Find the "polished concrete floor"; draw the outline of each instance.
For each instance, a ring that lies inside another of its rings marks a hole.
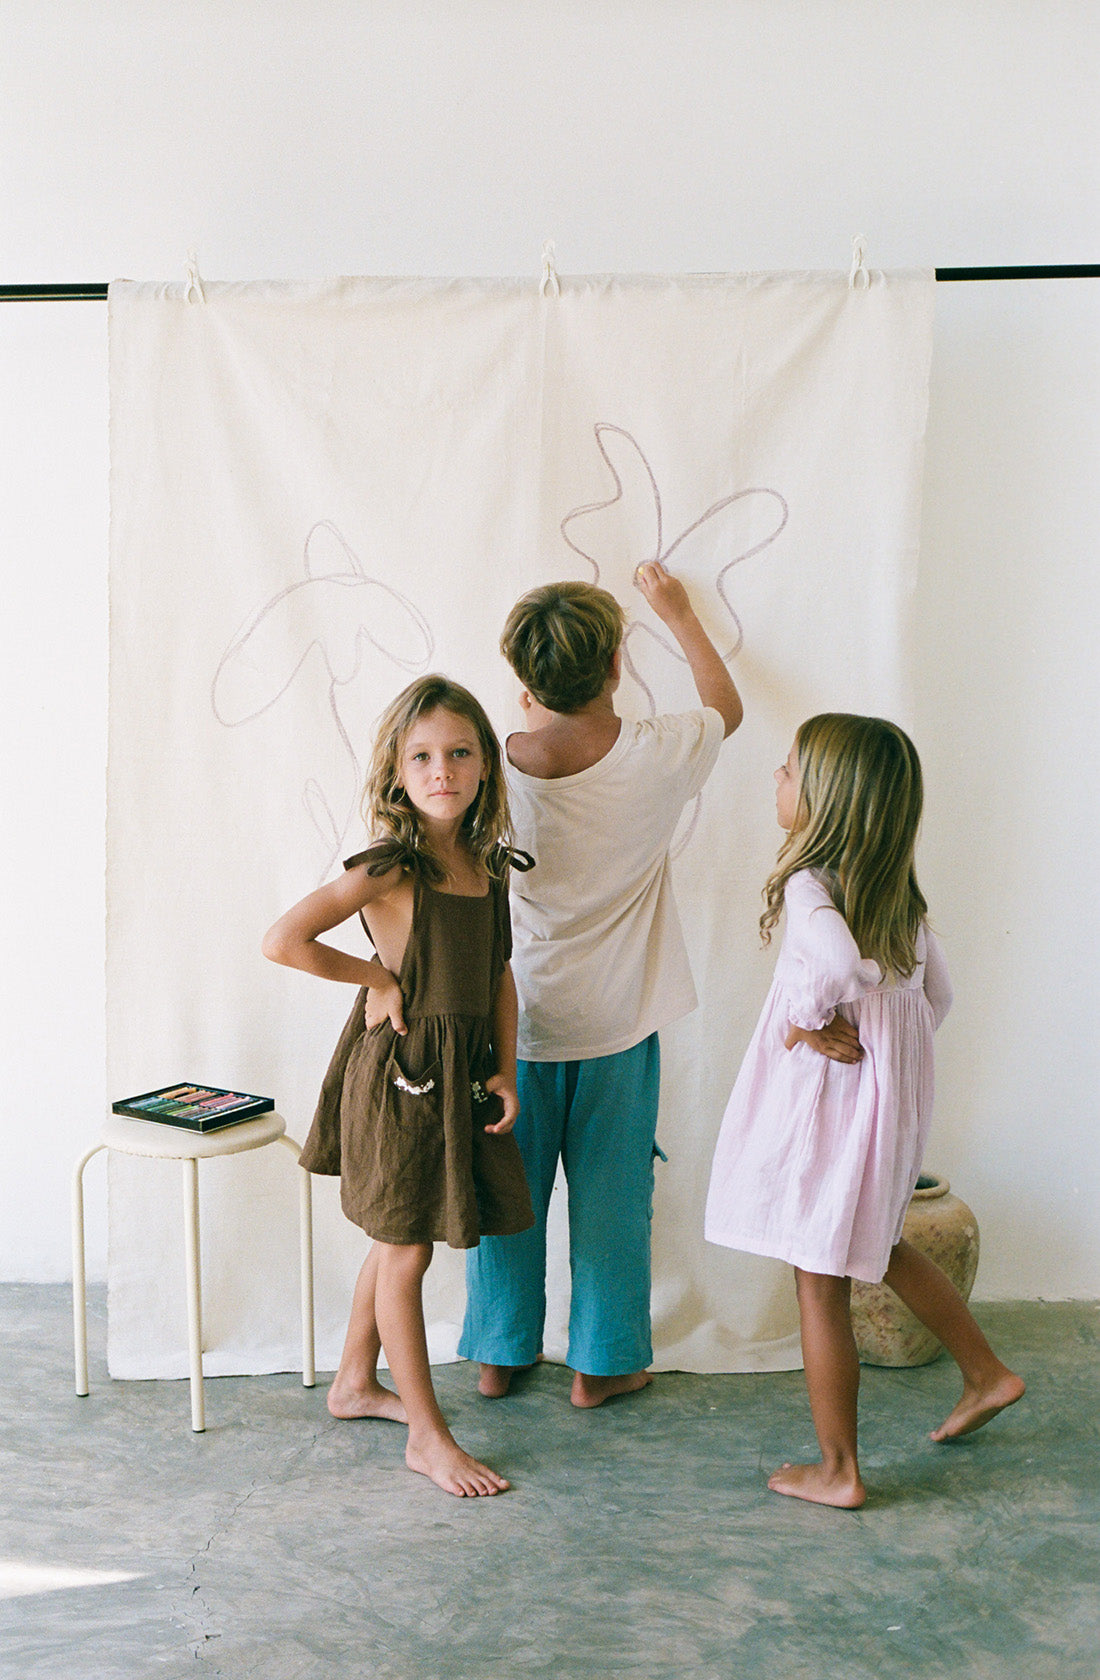
[[[492,1500],[454,1501],[402,1467],[403,1430],[389,1423],[335,1424],[324,1409],[324,1382],[307,1392],[295,1376],[208,1381],[206,1434],[191,1434],[186,1383],[111,1383],[104,1372],[104,1300],[93,1298],[91,1397],[73,1397],[68,1290],[56,1287],[0,1285],[1,1388],[0,1675],[10,1680],[130,1680],[146,1674],[239,1680],[574,1680],[921,1680],[1098,1680],[1100,1663],[1100,1310],[1085,1304],[991,1305],[977,1310],[999,1349],[1029,1380],[1029,1395],[982,1434],[945,1448],[925,1437],[954,1399],[954,1370],[946,1360],[916,1371],[866,1370],[862,1398],[863,1466],[873,1497],[861,1513],[837,1513],[769,1495],[764,1470],[812,1448],[801,1374],[722,1377],[663,1375],[645,1393],[584,1414],[568,1406],[568,1373],[542,1366],[499,1403],[479,1400],[467,1364],[438,1370],[440,1399],[459,1439],[510,1475],[514,1491]]]

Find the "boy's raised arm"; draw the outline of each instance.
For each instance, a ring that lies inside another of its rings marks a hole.
[[[659,560],[638,566],[635,576],[636,585],[660,619],[665,623],[675,637],[686,658],[702,704],[719,712],[724,721],[724,734],[727,738],[742,723],[743,706],[731,674],[695,613],[683,583],[671,574]]]

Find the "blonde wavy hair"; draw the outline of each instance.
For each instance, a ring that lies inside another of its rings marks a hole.
[[[406,687],[390,704],[380,718],[362,800],[362,814],[374,841],[367,870],[377,876],[396,866],[437,886],[445,880],[445,870],[426,843],[420,816],[401,784],[400,762],[405,740],[418,720],[440,708],[471,723],[477,735],[485,773],[479,792],[463,817],[461,836],[473,859],[494,879],[505,879],[511,858],[511,829],[500,747],[489,719],[473,693],[439,673],[424,676]]]
[[[886,720],[849,714],[820,714],[801,724],[795,740],[800,782],[796,818],[764,889],[765,910],[760,919],[762,941],[766,945],[781,913],[786,882],[797,871],[810,868],[820,874],[864,957],[876,960],[885,971],[901,978],[912,973],[917,961],[915,939],[928,907],[915,877],[914,854],[921,816],[923,795],[920,761],[911,740],[899,727]]]

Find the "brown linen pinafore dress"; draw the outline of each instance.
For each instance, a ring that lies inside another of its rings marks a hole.
[[[399,973],[407,1035],[396,1035],[388,1019],[367,1032],[364,1020],[365,989],[359,993],[329,1065],[300,1164],[312,1173],[340,1175],[343,1212],[373,1239],[396,1244],[443,1241],[458,1249],[476,1247],[481,1235],[511,1235],[530,1228],[534,1217],[519,1149],[512,1134],[490,1135],[483,1130],[503,1113],[501,1099],[485,1090],[485,1081],[497,1070],[490,1036],[492,1002],[511,948],[507,882],[491,881],[489,893],[480,899],[437,891],[414,876],[414,907],[410,934]],[[346,860],[348,868],[367,860],[368,852]]]

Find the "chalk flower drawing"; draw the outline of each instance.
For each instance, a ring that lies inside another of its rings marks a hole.
[[[665,630],[634,616],[628,603],[633,599],[633,580],[638,565],[659,560],[675,572],[686,567],[713,575],[716,592],[731,627],[730,646],[718,649],[727,665],[739,653],[744,641],[743,626],[730,598],[729,579],[734,567],[765,550],[780,535],[790,515],[787,501],[775,488],[755,487],[735,491],[716,500],[672,539],[666,539],[661,491],[649,460],[630,431],[603,421],[593,426],[597,448],[614,484],[612,495],[573,509],[561,520],[560,531],[568,547],[592,567],[592,581],[610,589],[625,607],[627,622],[622,645],[624,670],[643,692],[651,715],[657,714],[656,698],[639,665],[639,650],[648,643],[684,664],[684,656]],[[681,851],[693,833],[699,810],[699,799],[676,849]]]
[[[304,576],[275,593],[248,619],[223,652],[212,681],[211,702],[215,718],[228,729],[244,726],[274,708],[295,681],[322,684],[340,758],[348,772],[344,793],[311,775],[303,786],[303,802],[326,851],[322,880],[337,859],[355,815],[364,770],[341,708],[348,709],[375,655],[412,675],[429,669],[435,642],[426,619],[412,601],[381,579],[371,576],[335,524],[323,519],[310,528],[303,546]],[[716,500],[672,539],[666,541],[662,497],[654,471],[636,439],[622,427],[603,422],[594,425],[595,444],[615,486],[611,496],[571,509],[559,524],[566,545],[592,568],[592,578],[629,603],[636,566],[652,560],[709,572],[732,633],[722,657],[728,664],[743,646],[743,627],[730,597],[728,579],[734,566],[768,548],[788,522],[788,503],[776,489],[758,487],[735,491]],[[645,646],[684,663],[682,652],[661,629],[633,615],[628,605],[623,648],[624,668],[644,695],[652,716],[657,702],[638,661]],[[697,809],[677,849],[683,849],[693,829]]]
[[[245,726],[275,706],[296,680],[323,684],[340,757],[351,771],[345,782],[352,792],[339,793],[310,776],[303,789],[303,802],[327,852],[322,880],[338,857],[355,814],[364,771],[343,713],[375,654],[407,673],[419,673],[429,668],[435,643],[426,618],[409,599],[379,579],[372,577],[335,525],[328,520],[315,523],[306,536],[303,552],[304,577],[279,590],[258,609],[233,638],[220,659],[210,690],[214,715],[227,729]]]

